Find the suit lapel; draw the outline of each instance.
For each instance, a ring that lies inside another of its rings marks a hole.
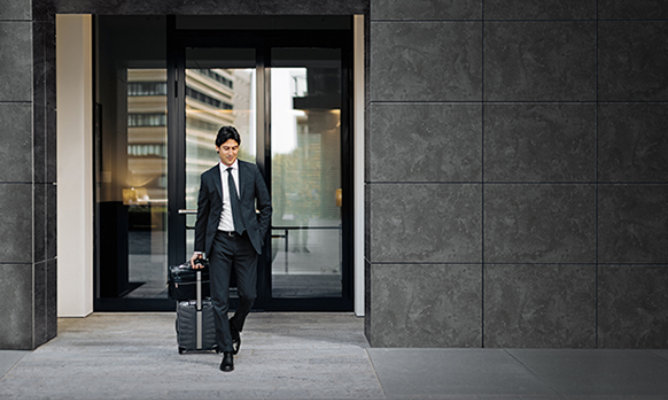
[[[221,179],[220,170],[219,164],[218,166],[217,164],[213,172],[214,185],[217,190],[218,194],[222,202],[223,198],[222,183]]]
[[[244,162],[239,161],[239,180],[238,184],[239,188],[239,197],[241,201],[244,191],[244,186],[247,179],[246,178],[246,166]]]

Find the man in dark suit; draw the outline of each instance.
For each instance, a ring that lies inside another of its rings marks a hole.
[[[218,350],[224,354],[220,369],[226,372],[234,370],[233,355],[238,352],[240,344],[240,335],[246,318],[256,297],[257,260],[262,251],[263,242],[270,225],[272,209],[270,197],[264,181],[256,165],[237,159],[241,137],[233,126],[223,126],[218,132],[215,144],[220,160],[218,164],[202,174],[198,200],[198,208],[195,229],[195,252],[191,259],[192,268],[197,268],[196,259],[208,256],[209,260],[211,292],[215,317]],[[228,322],[230,273],[235,270],[240,301],[234,316]]]

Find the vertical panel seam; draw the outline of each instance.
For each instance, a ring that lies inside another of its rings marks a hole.
[[[485,347],[485,256],[485,178],[485,112],[485,21],[485,1],[481,0],[481,91],[481,207],[481,297],[481,348]]]
[[[35,227],[36,217],[36,210],[35,169],[35,130],[36,126],[35,121],[35,108],[39,106],[35,101],[35,90],[40,90],[35,85],[35,49],[36,43],[34,21],[30,20],[30,42],[31,52],[30,73],[31,91],[31,101],[32,105],[31,110],[30,142],[33,150],[30,152],[31,162],[31,223],[30,227],[31,233],[31,272],[32,276],[31,283],[32,287],[31,294],[31,347],[33,350],[36,346],[36,332],[35,328],[36,324],[36,295],[35,291],[36,265],[36,231]],[[41,41],[36,42],[41,45]]]
[[[599,60],[598,56],[599,48],[599,1],[597,0],[595,2],[596,13],[595,32],[595,109],[594,113],[595,121],[594,131],[595,139],[594,155],[595,163],[595,251],[595,300],[595,319],[594,323],[595,347],[599,348],[599,333],[598,329],[599,319],[599,156],[598,152],[599,144],[599,119],[598,115],[599,109]]]

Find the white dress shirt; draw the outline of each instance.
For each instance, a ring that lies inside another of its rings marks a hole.
[[[227,231],[234,231],[235,229],[234,225],[230,199],[231,197],[228,182],[228,177],[227,166],[219,161],[219,165],[221,180],[223,195],[223,203],[218,230]],[[239,193],[239,167],[238,160],[237,160],[230,166],[233,168],[231,172],[235,183],[237,193]]]

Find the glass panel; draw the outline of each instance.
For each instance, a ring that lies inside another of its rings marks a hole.
[[[215,147],[215,138],[220,127],[226,125],[234,125],[241,135],[239,159],[255,163],[256,156],[256,96],[255,49],[195,48],[186,48],[186,55],[186,204],[187,209],[197,209],[197,199],[200,183],[200,174],[215,165],[219,160]],[[194,246],[194,229],[186,229],[186,254],[191,256]],[[188,215],[186,219],[188,227],[194,227],[196,215]]]
[[[342,293],[342,243],[340,195],[341,179],[341,134],[340,130],[341,76],[341,57],[339,49],[307,48],[277,48],[272,50],[271,79],[271,97],[272,199],[274,210],[272,218],[272,293],[273,297],[340,297]]]
[[[105,298],[167,298],[167,97],[165,54],[165,17],[100,17],[96,20],[98,29],[96,99],[97,110],[96,149],[96,187],[97,215],[99,219],[99,269],[98,296]]]

